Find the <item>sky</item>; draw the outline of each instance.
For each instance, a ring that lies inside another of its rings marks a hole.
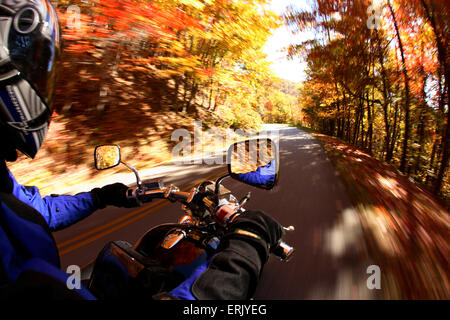
[[[297,82],[303,81],[305,77],[304,71],[305,65],[298,57],[293,60],[287,60],[286,53],[281,50],[292,43],[298,43],[305,39],[305,35],[294,35],[284,26],[274,31],[272,37],[269,39],[264,48],[264,52],[268,55],[268,59],[272,64],[271,68],[278,77]],[[280,15],[284,12],[286,7],[290,5],[293,5],[298,8],[308,8],[307,0],[272,0],[270,7],[271,10]]]

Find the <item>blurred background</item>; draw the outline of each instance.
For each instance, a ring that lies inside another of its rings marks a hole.
[[[107,143],[121,144],[138,169],[157,165],[170,159],[172,147],[171,134],[175,129],[184,128],[192,132],[194,120],[202,121],[204,130],[212,128],[225,132],[229,129],[260,130],[263,123],[280,123],[298,127],[312,133],[321,142],[346,184],[352,198],[361,211],[361,218],[374,253],[383,256],[398,284],[392,288],[390,297],[421,297],[420,290],[427,293],[426,297],[449,298],[449,180],[450,130],[448,98],[450,75],[448,44],[450,37],[450,9],[447,1],[429,0],[391,0],[377,1],[307,0],[303,1],[233,0],[81,0],[77,1],[52,1],[58,11],[63,31],[64,47],[55,100],[54,116],[45,144],[32,163],[24,157],[9,166],[22,184],[38,186],[43,195],[117,173],[120,169],[93,174],[93,150],[96,145]],[[386,256],[391,255],[406,255],[404,266],[393,265]],[[406,274],[413,271],[421,285],[414,286]]]
[[[296,83],[276,77],[263,51],[272,31],[282,24],[282,18],[270,10],[270,1],[165,1],[130,1],[124,0],[84,1],[52,1],[58,11],[63,30],[64,48],[55,99],[55,111],[48,138],[32,167],[25,162],[22,172],[32,170],[36,173],[28,183],[38,185],[46,192],[52,188],[47,178],[54,173],[68,177],[65,183],[77,183],[89,178],[89,171],[92,167],[92,150],[98,144],[113,143],[132,148],[133,160],[137,165],[142,161],[146,166],[170,159],[170,152],[175,143],[170,140],[172,131],[184,128],[192,132],[194,119],[202,122],[204,128],[258,130],[264,121],[271,122],[295,123],[301,120]]]

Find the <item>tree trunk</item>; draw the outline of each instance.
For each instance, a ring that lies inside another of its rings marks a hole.
[[[398,123],[398,114],[399,108],[397,103],[395,103],[394,121],[393,126],[392,134],[390,143],[389,144],[390,148],[387,150],[386,161],[386,162],[390,162],[392,160],[396,144],[397,137]]]
[[[404,55],[404,51],[398,27],[397,22],[390,0],[388,0],[388,6],[390,10],[393,20],[399,45],[402,61],[402,72],[404,77],[405,87],[405,104],[404,102],[405,117],[404,121],[405,127],[404,137],[400,167],[400,171],[406,174],[407,168],[407,164],[408,150],[410,134],[410,98],[409,81],[406,67],[406,63]]]
[[[369,101],[367,102],[368,112],[368,134],[367,132],[368,148],[369,154],[372,154],[373,142],[373,123],[374,111],[374,107],[373,96],[372,98],[372,108],[370,105]]]
[[[444,75],[444,88],[441,99],[443,105],[447,105],[447,120],[446,127],[443,132],[442,139],[442,158],[437,177],[433,190],[435,194],[439,194],[441,189],[444,177],[449,165],[450,155],[450,108],[448,104],[449,86],[450,77],[447,60],[447,46],[444,42],[446,39],[438,30],[433,7],[433,2],[429,7],[425,0],[421,0],[428,19],[430,22],[435,35],[438,52],[438,59]]]

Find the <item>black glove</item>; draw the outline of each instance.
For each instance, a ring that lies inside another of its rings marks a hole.
[[[225,238],[232,239],[240,239],[252,243],[257,249],[261,257],[262,262],[264,263],[269,259],[269,254],[273,248],[277,246],[284,233],[282,226],[275,220],[268,215],[261,211],[245,211],[234,220],[229,228],[230,231],[225,235]]]
[[[267,261],[269,257],[270,248],[276,246],[281,238],[284,232],[280,224],[264,213],[259,211],[246,211],[235,219],[230,226],[229,231],[221,240],[219,249],[212,259],[208,267],[194,282],[191,288],[191,292],[197,299],[202,300],[210,299],[219,300],[231,300],[250,299],[254,294],[264,265]]]
[[[113,205],[113,206],[130,208],[138,206],[137,202],[132,199],[127,199],[126,192],[129,187],[121,183],[115,183],[113,184],[107,185],[101,188],[94,188],[90,192],[94,202],[94,205],[99,209],[105,208],[108,205]]]

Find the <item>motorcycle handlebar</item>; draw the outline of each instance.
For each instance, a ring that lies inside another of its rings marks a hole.
[[[183,203],[187,202],[191,195],[191,194],[186,192],[180,191],[172,185],[168,187],[164,187],[161,182],[153,182],[144,184],[143,189],[141,191],[137,188],[131,188],[127,190],[127,197],[137,199],[143,202],[149,202],[155,199],[167,199],[173,201],[178,201]],[[293,247],[282,241],[280,241],[276,247],[271,250],[271,253],[278,257],[283,261],[288,261],[292,256],[295,250]],[[289,231],[289,228],[285,229]]]
[[[139,190],[138,188],[129,188],[127,191],[127,198],[137,199],[144,203],[149,202],[155,199],[167,199],[175,201],[185,202],[189,197],[189,193],[181,191],[171,185],[165,188],[159,182],[150,183],[144,184],[143,190]]]

